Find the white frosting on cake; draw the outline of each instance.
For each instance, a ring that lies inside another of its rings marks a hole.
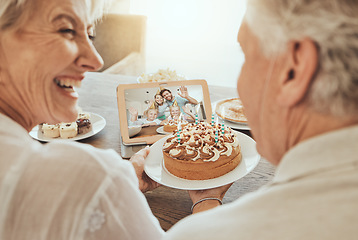
[[[163,145],[163,150],[168,152],[171,157],[186,160],[195,161],[199,158],[206,162],[213,161],[217,161],[222,156],[229,156],[233,153],[233,149],[240,147],[235,133],[229,127],[224,127],[224,132],[223,134],[221,124],[212,126],[211,124],[204,122],[200,122],[197,124],[191,123],[184,127],[178,137],[177,133],[173,134]],[[191,157],[196,150],[198,153],[195,157]]]

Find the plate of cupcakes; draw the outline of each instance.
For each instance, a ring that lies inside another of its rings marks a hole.
[[[92,136],[100,132],[104,128],[106,124],[106,120],[101,116],[97,114],[87,112],[83,112],[78,114],[76,121],[67,123],[50,124],[44,123],[40,124],[36,126],[29,132],[30,136],[39,141],[47,142],[60,139],[63,140],[81,140]]]

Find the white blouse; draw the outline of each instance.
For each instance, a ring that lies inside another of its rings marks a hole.
[[[159,224],[158,220],[153,216],[144,196],[138,189],[138,181],[133,168],[129,162],[124,160],[113,150],[101,150],[85,144],[58,140],[44,145],[32,139],[24,128],[6,116],[0,114],[0,238],[9,240],[16,239],[67,239],[85,240],[96,239],[160,239],[164,233]]]

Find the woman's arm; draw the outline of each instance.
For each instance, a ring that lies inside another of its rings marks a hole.
[[[225,194],[232,184],[233,183],[219,187],[211,189],[201,190],[192,190],[188,191],[191,199],[193,203],[192,209],[192,213],[196,213],[200,212],[205,211],[218,206],[222,204],[222,200]]]
[[[131,116],[130,120],[133,122],[135,122],[137,120],[138,114],[138,110],[132,107],[129,107],[128,110],[130,112]]]
[[[183,106],[182,108],[185,113],[192,119],[189,119],[194,121],[195,119],[194,113],[193,115],[186,106]]]
[[[198,103],[198,101],[190,96],[189,96],[187,88],[188,87],[182,86],[180,88],[180,94],[178,91],[179,96],[180,96],[188,100],[190,104],[191,103],[195,105],[199,104]]]

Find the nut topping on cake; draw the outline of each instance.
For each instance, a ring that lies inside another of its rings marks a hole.
[[[182,159],[195,161],[200,158],[204,161],[216,161],[222,155],[228,156],[232,153],[232,149],[239,146],[234,133],[231,129],[224,127],[224,132],[223,134],[221,124],[212,126],[211,124],[204,122],[199,122],[198,124],[190,123],[185,127],[182,130],[179,135],[173,135],[167,139],[163,146],[163,151],[167,153],[172,157],[182,160]],[[215,138],[215,134],[217,134],[217,141]]]
[[[163,144],[163,151],[164,165],[166,170],[175,176],[186,179],[193,180],[203,180],[215,178],[223,175],[231,171],[237,167],[242,158],[241,150],[235,133],[231,129],[220,124],[214,125],[204,122],[200,122],[196,123],[191,123],[173,133]]]

